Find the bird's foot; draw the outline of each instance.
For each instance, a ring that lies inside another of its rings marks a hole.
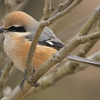
[[[21,89],[22,91],[23,89],[23,84],[26,79],[27,81],[27,72],[25,68],[25,71],[23,75],[24,79],[20,82],[19,86]],[[30,84],[35,87],[41,86],[40,85],[40,84],[36,82]],[[32,75],[33,75],[35,71],[34,69]]]
[[[21,89],[22,91],[23,89],[23,84],[26,79],[27,81],[27,75],[26,68],[23,75],[24,79],[20,82],[19,86]]]

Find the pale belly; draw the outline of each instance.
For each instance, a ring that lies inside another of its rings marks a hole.
[[[27,53],[26,56],[20,53],[22,52],[26,49],[21,47],[23,46],[19,43],[21,42],[8,40],[5,39],[4,42],[4,51],[5,51],[7,55],[14,64],[18,69],[24,72],[25,66],[25,60],[27,56]],[[21,51],[20,52],[20,50],[21,50]],[[27,50],[27,52],[28,52],[28,51]]]

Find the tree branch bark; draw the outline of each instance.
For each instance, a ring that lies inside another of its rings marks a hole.
[[[9,61],[5,68],[3,73],[0,78],[0,97],[2,92],[2,91],[5,84],[7,80],[13,66],[14,65],[13,62]]]
[[[71,4],[72,4],[72,2],[76,1],[74,0],[66,0],[64,3],[59,5],[58,8],[49,16],[51,17],[55,16],[57,13],[65,9]]]
[[[67,63],[66,63],[59,68],[55,71],[54,71],[48,75],[38,81],[38,82],[42,83],[40,84],[42,85],[36,88],[32,87],[26,95],[25,97],[32,95],[41,91],[45,89],[50,86],[53,86],[53,83],[58,82],[56,81],[61,79],[60,78],[64,77],[66,75],[73,74],[71,73],[76,73],[81,70],[84,70],[87,66],[82,65],[78,65],[76,69],[72,68],[74,67],[69,66],[69,62]],[[88,59],[92,60],[96,60],[96,61],[100,60],[100,51],[99,51],[94,54],[88,57]]]

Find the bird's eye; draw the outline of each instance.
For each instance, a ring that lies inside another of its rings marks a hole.
[[[17,26],[13,26],[8,29],[6,30],[13,32],[26,32],[25,28],[23,26],[21,27],[22,26],[16,27]]]

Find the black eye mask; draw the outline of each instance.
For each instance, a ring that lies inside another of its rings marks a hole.
[[[21,27],[22,26],[17,27],[13,26],[8,29],[5,29],[11,32],[26,32],[25,28],[23,26]]]

